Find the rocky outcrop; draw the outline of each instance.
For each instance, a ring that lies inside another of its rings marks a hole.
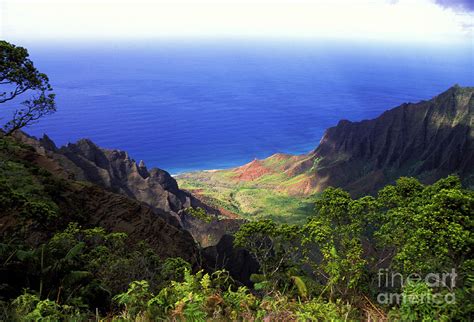
[[[235,233],[244,222],[242,219],[231,219],[214,217],[210,222],[201,220],[190,215],[185,211],[180,213],[181,224],[183,228],[189,231],[199,245],[204,248],[215,245],[219,242],[224,235]]]
[[[143,160],[138,163],[124,151],[100,148],[89,139],[82,139],[77,142],[58,148],[50,138],[45,135],[39,140],[21,134],[22,139],[50,158],[56,160],[61,166],[75,180],[91,182],[112,192],[119,193],[145,203],[152,207],[166,220],[175,225],[180,225],[181,218],[180,213],[189,207],[201,207],[214,214],[220,213],[217,210],[204,204],[187,192],[179,189],[176,180],[167,172],[157,168],[147,169]]]
[[[216,209],[209,206],[186,191],[180,190],[176,181],[168,172],[155,168],[148,170],[143,161],[137,162],[130,157],[127,152],[100,148],[90,140],[86,139],[80,140],[76,143],[59,148],[54,143],[46,134],[38,140],[23,133],[18,133],[17,137],[34,148],[42,156],[44,165],[50,160],[54,160],[53,164],[48,165],[50,171],[63,176],[66,172],[68,178],[92,183],[113,192],[124,195],[142,202],[152,207],[156,215],[175,226],[189,231],[199,244],[205,246],[216,244],[224,234],[234,231],[238,225],[236,221],[222,220],[217,216],[220,212]],[[211,222],[205,222],[188,215],[186,209],[190,207],[199,207],[204,209],[216,219]]]
[[[121,193],[146,203],[154,208],[167,212],[177,213],[181,210],[191,205],[191,196],[178,189],[176,181],[172,178],[170,174],[163,170],[155,168],[148,170],[143,161],[139,163],[129,157],[128,153],[123,151],[104,149],[100,148],[91,141],[87,139],[82,139],[76,143],[68,145],[59,149],[54,149],[55,154],[65,157],[67,161],[60,157],[58,159],[61,161],[65,168],[74,174],[77,180],[88,181],[118,193]]]
[[[197,266],[201,254],[191,234],[184,229],[170,224],[160,216],[161,210],[153,209],[146,204],[121,194],[110,192],[99,186],[90,183],[73,180],[67,172],[58,161],[45,155],[37,141],[21,133],[17,133],[17,138],[31,146],[17,144],[15,149],[9,149],[15,153],[0,151],[0,163],[6,159],[15,164],[27,175],[43,195],[43,199],[53,202],[58,206],[59,215],[38,225],[31,220],[25,220],[15,213],[15,208],[5,210],[0,207],[0,237],[6,234],[13,235],[21,232],[29,243],[34,244],[42,243],[55,232],[64,229],[71,222],[76,222],[85,227],[102,227],[110,232],[126,232],[130,242],[146,241],[160,257],[181,257]]]

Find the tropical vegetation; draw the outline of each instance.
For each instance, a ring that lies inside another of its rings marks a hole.
[[[245,286],[223,269],[208,270],[179,258],[160,258],[145,241],[132,241],[126,233],[106,231],[103,227],[83,226],[79,217],[61,218],[55,198],[64,181],[21,157],[23,151],[30,148],[4,136],[0,141],[0,214],[3,220],[17,220],[17,229],[2,233],[0,247],[0,271],[1,320],[33,321],[82,320],[153,321],[166,319],[195,321],[216,320],[358,320],[369,316],[374,319],[433,320],[469,320],[473,313],[474,263],[472,256],[474,192],[463,188],[458,177],[450,176],[431,185],[425,185],[413,178],[402,178],[380,190],[377,195],[354,199],[342,189],[329,188],[317,197],[313,213],[304,224],[280,224],[268,219],[245,222],[234,235],[234,245],[249,252],[259,265],[259,272],[251,276],[251,286]],[[387,285],[386,280],[395,273],[401,283]],[[195,218],[206,221],[207,217],[202,209],[197,208]],[[385,294],[400,294],[401,301],[390,301]],[[32,227],[44,235],[31,235]],[[442,277],[450,273],[455,283]]]

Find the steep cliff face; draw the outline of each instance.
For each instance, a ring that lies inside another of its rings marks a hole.
[[[472,179],[474,168],[473,122],[474,110],[474,88],[463,88],[455,86],[431,100],[412,104],[405,104],[384,113],[376,119],[359,122],[340,121],[338,125],[327,130],[317,149],[309,155],[316,164],[313,173],[314,179],[324,180],[324,186],[333,186],[342,187],[356,194],[368,193],[400,176],[415,176],[426,182],[431,183],[451,173],[457,173],[469,183]],[[301,173],[307,170],[303,167]]]
[[[300,156],[276,155],[262,162],[263,165],[267,164],[267,172],[272,173],[283,172],[285,176],[279,179],[283,184],[275,182],[274,187],[292,194],[307,194],[321,191],[329,186],[342,187],[356,196],[373,192],[401,176],[414,176],[429,184],[452,173],[458,173],[468,185],[473,185],[474,165],[474,136],[473,127],[474,105],[474,88],[455,86],[430,100],[417,103],[407,103],[387,111],[375,119],[356,122],[344,120],[326,131],[317,148],[308,154]],[[236,169],[236,178],[248,177],[242,171],[245,167]],[[275,157],[284,160],[273,167]],[[259,168],[260,173],[265,172]]]
[[[177,212],[182,209],[191,205],[190,196],[178,189],[177,183],[166,171],[154,168],[149,171],[142,160],[139,164],[129,157],[127,152],[116,150],[101,149],[91,141],[87,139],[83,139],[74,144],[69,144],[59,149],[53,149],[55,153],[65,157],[67,160],[63,163],[67,169],[74,173],[76,179],[91,182],[116,192],[124,194],[128,196],[144,202],[155,208],[168,212]],[[61,161],[62,158],[57,158]]]

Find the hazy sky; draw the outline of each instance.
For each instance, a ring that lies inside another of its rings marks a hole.
[[[452,42],[473,43],[474,8],[471,0],[307,0],[194,0],[0,0],[0,38],[12,41],[53,39],[58,40],[81,40],[167,38],[234,38],[262,37],[267,38],[313,38],[371,40],[378,40],[398,42],[424,42],[447,43]]]

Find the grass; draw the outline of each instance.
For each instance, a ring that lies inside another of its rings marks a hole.
[[[1,137],[0,140],[0,177],[1,183],[26,196],[41,200],[45,194],[44,189],[44,185],[38,179],[46,176],[47,178],[50,174],[18,158],[16,154],[27,150],[30,147],[21,145],[10,138]]]
[[[239,182],[231,180],[232,171],[226,170],[213,172],[197,172],[180,175],[176,178],[181,188],[201,196],[211,205],[225,209],[243,218],[251,220],[264,219],[271,219],[281,223],[304,223],[309,216],[313,213],[314,205],[314,196],[304,197],[292,196],[274,188],[279,184],[293,184],[305,179],[305,175],[300,175],[289,180],[283,173],[270,174],[251,182]]]
[[[279,155],[275,155],[273,156],[268,158],[264,160],[263,161],[264,165],[268,167],[275,168],[281,168],[288,164],[292,162],[292,156],[286,155],[280,155],[280,157],[277,156]]]
[[[244,218],[251,219],[272,219],[281,223],[303,223],[311,213],[314,207],[314,204],[310,198],[301,198],[289,196],[285,194],[276,192],[268,189],[248,188],[244,188],[236,190],[234,199],[239,205],[241,211]]]

